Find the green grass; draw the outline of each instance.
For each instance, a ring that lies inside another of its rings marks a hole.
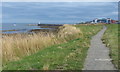
[[[13,35],[9,34],[3,35],[2,42],[2,46],[3,50],[2,54],[3,64],[4,64],[10,61],[15,61],[20,59],[26,56],[32,55],[33,54],[44,48],[57,44],[59,44],[67,42],[67,41],[75,39],[81,37],[82,35],[81,31],[75,27],[71,25],[64,25],[60,27],[58,27],[60,28],[56,30],[56,33],[52,32],[42,32],[31,34],[22,33],[16,34],[11,34]]]
[[[108,29],[106,31],[103,37],[103,41],[106,45],[107,46],[110,48],[110,55],[113,60],[114,65],[118,68],[118,24],[108,24],[110,25],[106,25]],[[119,29],[119,31],[120,31],[120,30]],[[119,36],[120,36],[120,35],[119,34]],[[119,69],[120,69],[120,68],[119,67]]]
[[[6,70],[81,70],[83,67],[84,63],[87,53],[87,51],[90,45],[90,41],[92,36],[96,34],[100,29],[101,31],[102,26],[100,25],[86,25],[88,26],[80,25],[76,25],[77,29],[78,28],[82,31],[83,35],[82,37],[72,40],[70,40],[66,43],[54,45],[43,49],[34,54],[25,57],[20,60],[16,61],[12,61],[4,65],[3,64],[3,69]]]

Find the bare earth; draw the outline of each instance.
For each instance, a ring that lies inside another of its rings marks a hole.
[[[102,43],[101,39],[104,33],[107,28],[104,26],[103,28],[99,33],[92,37],[91,44],[90,49],[89,47],[87,58],[86,58],[83,70],[116,70],[116,69],[113,64],[112,65],[111,58],[109,56],[109,48],[108,48]]]

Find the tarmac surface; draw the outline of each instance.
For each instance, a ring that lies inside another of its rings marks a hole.
[[[86,58],[83,70],[116,70],[116,69],[112,63],[111,60],[112,60],[109,55],[109,48],[106,47],[105,44],[103,44],[101,39],[103,35],[107,28],[107,27],[104,26],[103,29],[94,36],[93,36],[91,41],[91,45],[88,51],[87,58]]]

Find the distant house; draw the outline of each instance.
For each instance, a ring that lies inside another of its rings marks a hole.
[[[97,18],[93,20],[92,23],[96,23],[94,24],[99,23],[106,23],[107,24],[116,23],[116,20],[112,20],[111,18]]]

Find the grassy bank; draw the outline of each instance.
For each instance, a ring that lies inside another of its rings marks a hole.
[[[61,27],[60,27],[57,33],[55,33],[55,34],[51,32],[50,34],[50,32],[44,33],[41,32],[36,34],[37,33],[33,34],[16,34],[8,35],[4,35],[2,39],[3,55],[3,64],[8,63],[6,62],[18,60],[25,56],[28,56],[32,54],[37,52],[37,51],[52,45],[57,44],[64,43],[68,41],[82,36],[82,34],[79,28],[78,30],[76,27],[69,25],[65,25]]]
[[[21,59],[16,61],[12,61],[6,64],[4,64],[3,69],[6,70],[40,70],[38,69],[43,70],[58,70],[56,69],[61,70],[61,69],[64,70],[68,69],[77,70],[81,70],[83,67],[84,61],[86,57],[87,51],[90,45],[90,41],[92,36],[96,34],[100,29],[101,31],[102,26],[100,25],[76,25],[76,28],[74,27],[69,26],[68,28],[62,27],[61,28],[58,33],[58,36],[56,36],[60,39],[56,39],[62,43],[52,45],[52,46],[47,47],[40,50],[36,53],[33,54],[29,56],[27,56]],[[75,29],[80,29],[80,31],[78,30]],[[41,42],[40,40],[39,42]],[[34,48],[36,48],[35,46]],[[74,31],[75,30],[77,31]],[[79,33],[81,34],[78,34]],[[63,42],[64,41],[66,42]]]
[[[0,72],[2,69],[2,47],[0,47]],[[0,46],[2,46],[2,34],[0,32]]]
[[[110,48],[110,55],[113,60],[114,65],[118,68],[118,24],[108,24],[110,25],[106,25],[108,29],[106,31],[103,37],[103,41],[106,45],[107,46]],[[120,69],[120,68],[119,67],[119,69]]]

